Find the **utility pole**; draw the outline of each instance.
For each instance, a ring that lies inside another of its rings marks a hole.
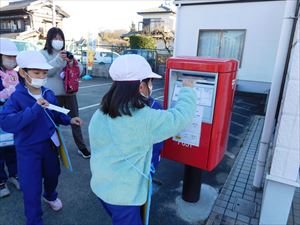
[[[52,0],[52,26],[55,27],[56,27],[56,12],[55,7],[56,9],[55,4],[55,0]]]

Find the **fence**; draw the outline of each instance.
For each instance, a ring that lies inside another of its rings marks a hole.
[[[126,54],[138,54],[144,57],[148,61],[151,66],[153,71],[159,74],[164,76],[166,67],[166,61],[171,55],[166,51],[162,51],[158,49],[151,50],[149,49],[130,49],[126,46],[104,45],[97,45],[94,58],[94,63],[91,71],[87,71],[86,70],[86,64],[87,60],[86,51],[86,47],[81,47],[76,51],[74,55],[79,59],[82,64],[84,68],[84,75],[88,72],[90,75],[98,77],[104,77],[109,78],[109,68],[111,64],[119,55]]]

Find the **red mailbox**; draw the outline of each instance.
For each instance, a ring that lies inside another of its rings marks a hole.
[[[236,60],[196,57],[170,57],[167,62],[166,75],[165,80],[164,107],[168,108],[175,104],[177,99],[177,95],[181,87],[183,79],[190,79],[194,80],[195,84],[194,88],[197,94],[197,111],[192,123],[186,129],[175,136],[165,141],[164,148],[162,154],[163,157],[183,163],[191,166],[210,171],[216,167],[223,157],[227,145],[231,116],[236,80],[236,74],[238,67],[238,63]]]

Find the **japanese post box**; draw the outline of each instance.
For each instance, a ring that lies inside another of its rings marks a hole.
[[[238,61],[230,59],[205,58],[201,57],[170,57],[167,62],[166,75],[165,79],[164,108],[170,108],[175,104],[178,98],[178,94],[182,85],[182,80],[186,79],[190,79],[194,81],[194,89],[197,95],[197,110],[192,122],[187,128],[173,137],[165,141],[162,156],[166,158],[180,162],[191,166],[210,171],[216,167],[223,157],[227,145],[235,87],[236,79],[236,75],[238,67]]]

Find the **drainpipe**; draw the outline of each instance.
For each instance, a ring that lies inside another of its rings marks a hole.
[[[287,0],[286,2],[284,15],[280,38],[277,53],[276,60],[273,73],[271,86],[269,98],[267,108],[261,140],[260,141],[258,159],[256,169],[254,177],[253,185],[255,189],[261,189],[268,151],[275,125],[275,119],[276,111],[278,103],[279,97],[283,75],[284,75],[285,64],[287,59],[287,55],[291,36],[294,19],[295,19],[296,7],[299,0],[291,1]]]

